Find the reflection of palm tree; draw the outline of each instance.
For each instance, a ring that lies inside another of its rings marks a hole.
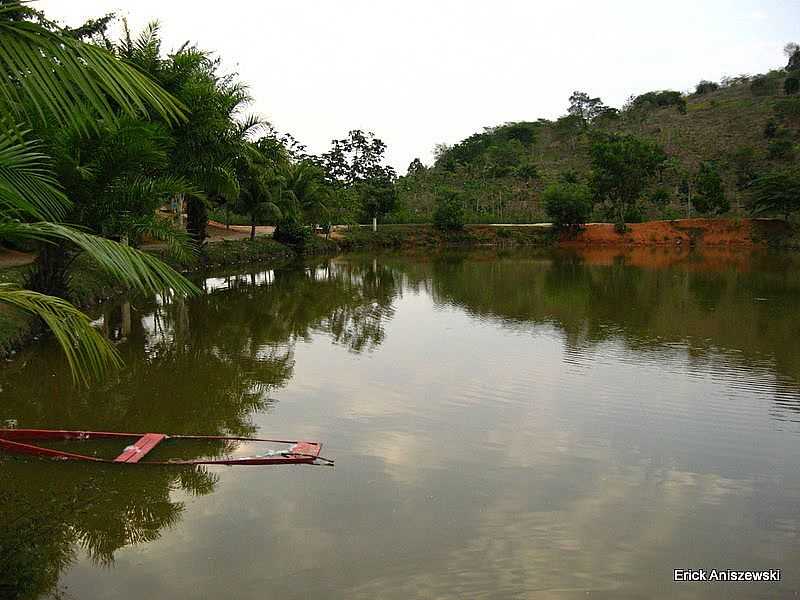
[[[392,316],[392,303],[400,288],[397,271],[377,264],[357,262],[277,271],[268,276],[252,273],[229,279],[229,288],[187,301],[138,301],[119,351],[129,367],[90,390],[69,386],[69,369],[52,346],[45,345],[15,372],[2,372],[3,401],[0,405],[0,421],[11,418],[23,425],[82,429],[131,430],[247,436],[255,433],[249,417],[270,407],[268,392],[285,384],[293,374],[295,341],[321,331],[357,353],[382,343],[384,321]],[[11,461],[0,463],[0,573],[0,596],[5,583],[16,597],[37,597],[56,586],[59,572],[72,561],[76,542],[98,563],[111,563],[115,551],[127,545],[152,541],[181,518],[184,506],[170,497],[175,488],[193,494],[212,493],[217,480],[201,468],[119,470],[101,467],[87,471],[85,465]],[[229,449],[199,444],[187,447],[198,454],[222,453]],[[108,306],[105,320],[114,331],[117,306]],[[41,372],[53,373],[43,380]]]

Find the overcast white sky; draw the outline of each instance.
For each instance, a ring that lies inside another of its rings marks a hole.
[[[401,174],[416,155],[429,164],[435,143],[454,143],[483,127],[509,121],[557,117],[565,112],[569,94],[577,88],[601,97],[607,104],[619,107],[629,95],[657,89],[689,90],[701,78],[717,80],[726,75],[761,72],[786,64],[781,50],[787,41],[800,41],[800,0],[669,0],[612,0],[587,2],[487,0],[281,0],[209,2],[173,0],[44,0],[36,4],[51,17],[70,25],[112,11],[127,17],[135,32],[150,20],[159,19],[168,51],[189,40],[222,56],[227,70],[235,70],[250,85],[255,101],[252,110],[268,118],[278,129],[290,132],[316,152],[327,150],[330,140],[356,128],[372,130],[388,144],[388,158]]]

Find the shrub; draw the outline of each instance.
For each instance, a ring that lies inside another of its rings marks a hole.
[[[465,219],[464,203],[461,193],[451,190],[440,192],[433,218],[434,226],[441,231],[458,231],[464,229]]]
[[[659,187],[652,191],[649,196],[649,200],[655,205],[659,207],[662,207],[668,204],[670,199],[670,193],[668,189],[664,187]]]
[[[696,210],[702,214],[718,214],[726,212],[730,209],[730,203],[726,197],[723,184],[715,163],[709,161],[701,164],[695,179],[696,194],[693,199],[693,204]]]
[[[750,89],[754,96],[764,96],[777,94],[778,84],[777,80],[771,77],[763,76],[758,76],[753,79],[750,84]]]
[[[794,149],[792,141],[786,138],[778,138],[771,141],[768,146],[768,158],[780,160],[783,159],[789,159],[793,157],[794,153]]]
[[[778,128],[777,124],[774,120],[770,119],[765,125],[764,130],[764,138],[770,139],[776,137],[778,132]]]
[[[701,80],[695,87],[695,95],[701,95],[718,90],[720,86],[715,82],[705,80]]]
[[[278,223],[273,236],[275,240],[288,245],[299,246],[303,246],[311,237],[310,229],[304,226],[296,220],[288,219]]]
[[[547,187],[542,194],[542,198],[547,214],[557,229],[576,229],[585,224],[591,213],[592,209],[591,195],[588,187],[584,184],[572,183],[557,183]]]
[[[795,120],[800,119],[800,97],[794,96],[795,97],[781,99],[775,103],[775,111],[778,116],[779,117],[784,120]]]
[[[787,95],[792,95],[797,94],[800,89],[800,78],[793,76],[785,78],[787,79],[784,82],[784,93]]]

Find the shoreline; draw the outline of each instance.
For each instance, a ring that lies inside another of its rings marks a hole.
[[[152,247],[148,249],[188,276],[211,270],[257,264],[271,269],[305,257],[337,255],[350,252],[439,250],[448,249],[500,249],[532,247],[611,251],[615,248],[676,248],[686,250],[703,247],[748,250],[757,248],[800,249],[800,230],[786,222],[773,219],[683,219],[629,224],[627,233],[619,235],[609,223],[590,223],[576,233],[557,235],[549,224],[516,224],[466,225],[462,231],[441,232],[429,224],[380,225],[376,233],[366,226],[335,230],[330,239],[317,236],[300,248],[280,243],[263,233],[253,240],[240,238],[218,239],[207,243],[204,260],[188,267],[165,259],[162,248]],[[73,280],[73,302],[82,309],[91,309],[128,291],[89,265],[79,265]],[[0,358],[8,358],[46,332],[35,320],[23,314],[6,311],[0,321]],[[0,280],[19,282],[30,264],[22,259],[22,253],[10,251],[11,260],[4,262],[0,256]]]

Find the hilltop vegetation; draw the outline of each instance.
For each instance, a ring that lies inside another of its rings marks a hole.
[[[452,146],[438,145],[434,164],[427,168],[417,159],[410,164],[407,174],[397,181],[399,211],[392,216],[397,221],[431,222],[438,198],[445,190],[461,192],[468,222],[520,222],[548,220],[542,195],[549,186],[564,183],[590,185],[597,182],[597,164],[592,164],[598,141],[615,137],[651,143],[666,155],[626,209],[625,221],[723,214],[773,213],[782,217],[788,212],[775,207],[771,198],[753,197],[761,187],[752,185],[762,176],[787,177],[795,183],[800,136],[800,51],[795,43],[786,46],[787,66],[762,75],[726,78],[720,82],[700,81],[691,94],[662,89],[632,97],[618,110],[585,93],[576,91],[569,99],[567,114],[559,119],[509,123],[486,128]],[[618,220],[607,204],[595,203],[591,220]]]

